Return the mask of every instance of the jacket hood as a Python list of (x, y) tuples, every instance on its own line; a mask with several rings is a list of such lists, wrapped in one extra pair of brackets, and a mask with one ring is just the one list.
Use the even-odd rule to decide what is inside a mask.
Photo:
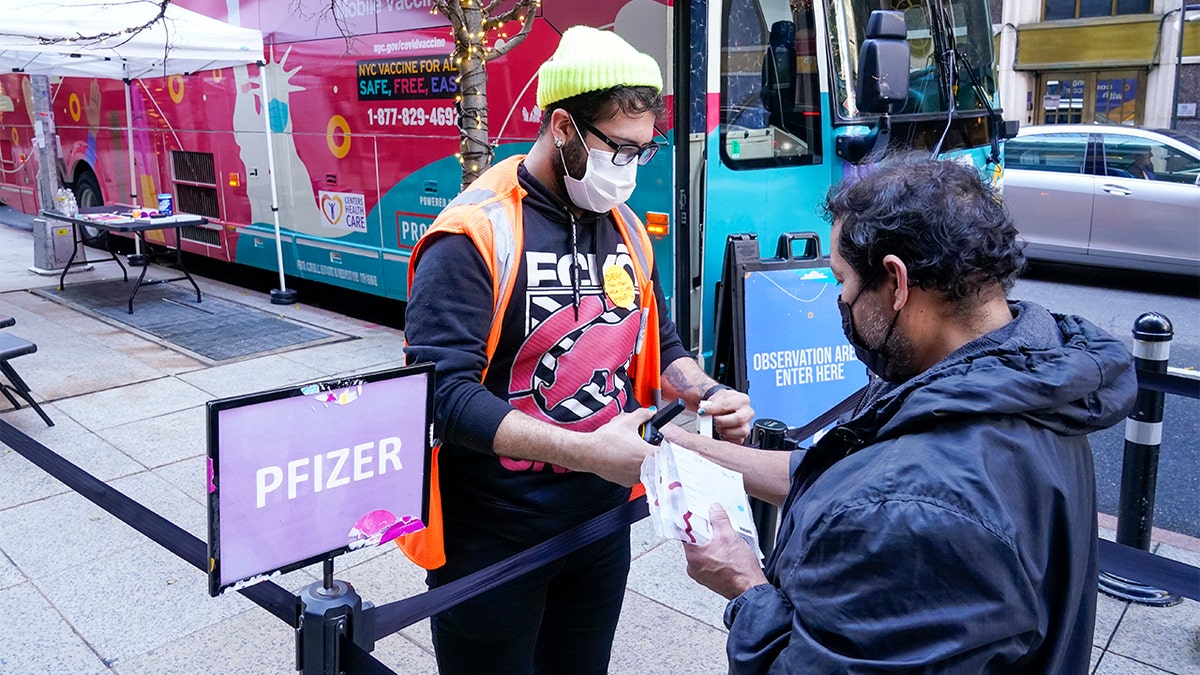
[(1132, 357), (1121, 342), (1082, 317), (1055, 315), (1030, 302), (1011, 302), (1015, 322), (1002, 341), (994, 342), (986, 336), (955, 352), (925, 372), (884, 394), (868, 414), (877, 439), (901, 434), (914, 425), (928, 425), (928, 418), (968, 415), (1017, 415), (1063, 436), (1083, 435), (1109, 427), (1125, 418), (1135, 402), (1137, 383)]

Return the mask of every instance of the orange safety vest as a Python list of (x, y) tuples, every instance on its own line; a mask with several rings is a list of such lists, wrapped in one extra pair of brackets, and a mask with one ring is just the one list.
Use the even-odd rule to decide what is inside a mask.
[[(493, 294), (493, 319), (486, 345), (487, 364), (480, 375), (483, 382), (499, 341), (503, 317), (513, 290), (523, 246), (522, 200), (528, 193), (518, 185), (517, 168), (524, 155), (518, 155), (502, 161), (481, 176), (447, 206), (413, 248), (408, 269), (408, 287), (410, 291), (419, 255), (428, 242), (444, 234), (465, 234), (472, 240), (491, 274)], [(628, 371), (634, 386), (634, 395), (642, 406), (654, 405), (659, 400), (661, 371), (658, 309), (651, 280), (653, 252), (648, 235), (633, 211), (622, 203), (611, 212), (632, 260), (640, 297), (641, 330)], [(424, 529), (399, 537), (396, 542), (408, 558), (425, 569), (435, 569), (445, 564), (438, 462), (439, 445), (432, 452), (429, 480), (429, 518)], [(645, 494), (644, 485), (634, 486), (631, 500)]]

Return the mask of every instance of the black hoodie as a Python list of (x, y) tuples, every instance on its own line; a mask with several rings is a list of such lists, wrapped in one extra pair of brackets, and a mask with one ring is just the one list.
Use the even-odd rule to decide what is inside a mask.
[[(503, 328), (492, 363), (486, 364), (486, 339), (492, 323), (492, 280), (479, 254), (466, 235), (446, 235), (427, 243), (414, 276), (406, 318), (408, 362), (431, 361), (436, 365), (435, 432), (442, 443), (439, 463), (444, 514), (448, 523), (458, 519), (486, 519), (511, 536), (534, 541), (622, 502), (630, 491), (587, 473), (568, 472), (560, 467), (497, 457), (492, 450), (493, 438), (502, 418), (515, 408), (536, 419), (578, 431), (592, 431), (622, 412), (638, 408), (626, 367), (641, 324), (636, 302), (618, 307), (604, 291), (604, 271), (612, 266), (624, 267), (632, 280), (632, 263), (610, 214), (586, 214), (573, 225), (566, 206), (520, 165), (517, 178), (527, 195), (522, 202), (524, 249), (514, 263), (516, 284), (503, 319)], [(660, 315), (661, 363), (665, 366), (687, 355), (669, 318), (655, 268), (652, 277)], [(579, 253), (578, 286), (571, 265), (573, 247)], [(487, 365), (487, 379), (480, 385), (480, 374)]]

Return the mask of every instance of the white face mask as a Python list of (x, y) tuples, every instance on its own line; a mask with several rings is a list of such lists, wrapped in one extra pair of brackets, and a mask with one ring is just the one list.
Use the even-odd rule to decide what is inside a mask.
[[(581, 179), (574, 179), (568, 174), (564, 174), (565, 187), (571, 200), (577, 207), (591, 212), (604, 213), (626, 202), (636, 186), (637, 162), (633, 161), (624, 166), (618, 166), (612, 163), (613, 152), (588, 148), (588, 155), (585, 173)], [(562, 150), (560, 146), (559, 151), (562, 158)], [(563, 157), (564, 169), (566, 163)], [(582, 143), (582, 134), (579, 135)]]

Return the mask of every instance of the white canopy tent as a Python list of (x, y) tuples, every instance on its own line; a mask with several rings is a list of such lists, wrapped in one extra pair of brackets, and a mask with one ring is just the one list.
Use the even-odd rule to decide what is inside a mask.
[[(264, 65), (263, 37), (259, 30), (234, 26), (159, 0), (30, 0), (4, 8), (0, 29), (0, 72), (121, 79), (126, 83), (126, 111), (131, 191), (137, 191), (131, 110), (132, 80), (145, 77), (160, 77), (251, 64)], [(264, 114), (268, 161), (281, 293), (286, 295), (276, 185), (269, 116)], [(260, 76), (262, 106), (269, 100), (265, 67)]]

